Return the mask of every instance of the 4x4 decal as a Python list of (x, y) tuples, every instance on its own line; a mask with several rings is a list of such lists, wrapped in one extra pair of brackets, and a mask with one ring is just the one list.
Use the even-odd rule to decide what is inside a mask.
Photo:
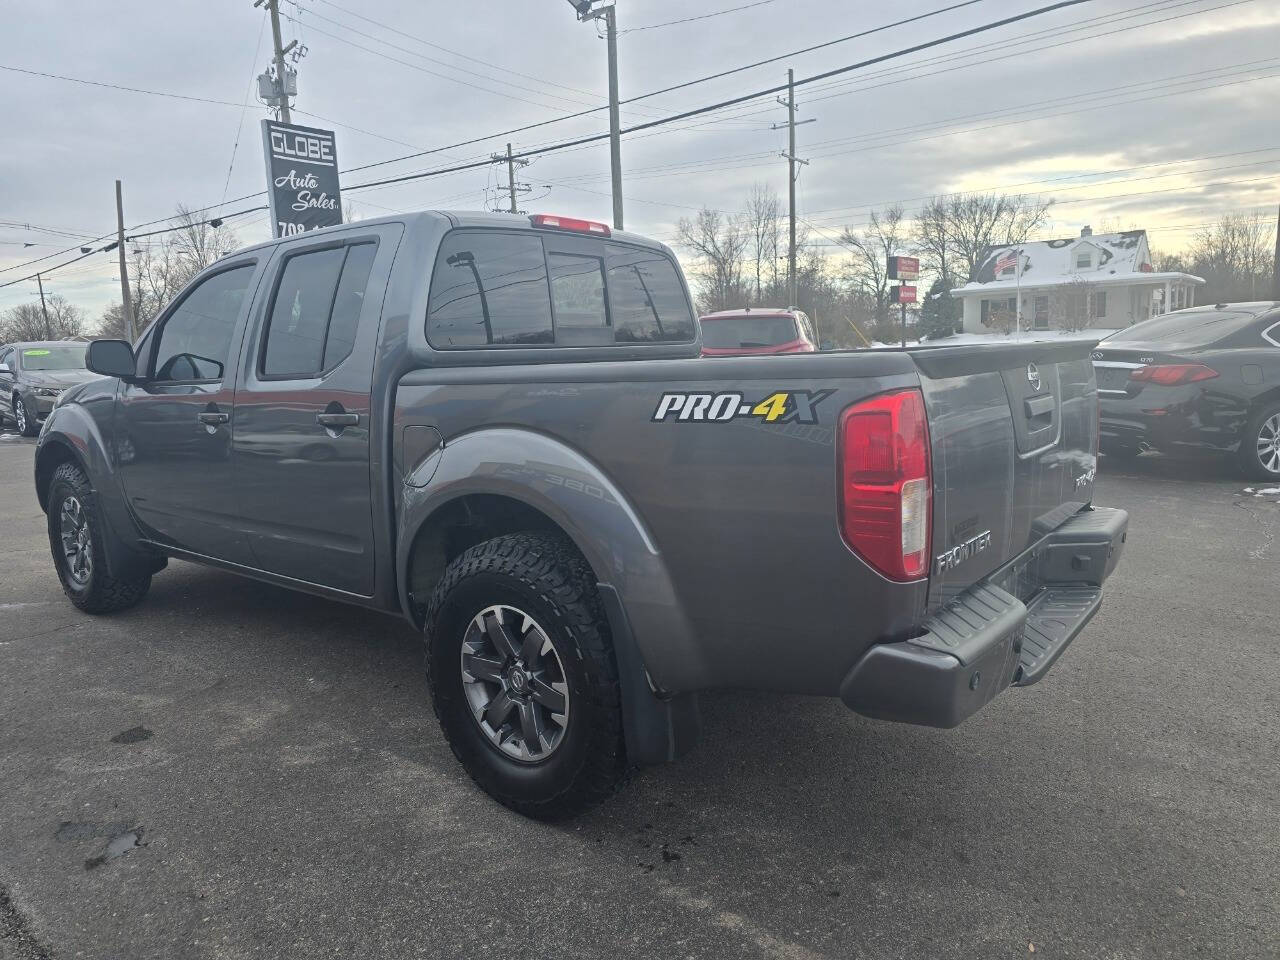
[(667, 392), (662, 395), (651, 419), (654, 423), (673, 420), (684, 422), (726, 422), (738, 419), (754, 419), (767, 423), (818, 424), (817, 408), (819, 403), (833, 393), (833, 388), (813, 391), (776, 391), (757, 401), (749, 401), (743, 394), (735, 392), (711, 393)]

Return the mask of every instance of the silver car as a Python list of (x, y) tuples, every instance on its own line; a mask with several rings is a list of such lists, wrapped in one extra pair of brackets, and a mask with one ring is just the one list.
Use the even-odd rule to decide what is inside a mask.
[(23, 436), (35, 436), (39, 431), (41, 422), (48, 416), (62, 391), (96, 376), (85, 369), (86, 343), (73, 341), (42, 341), (10, 344), (0, 347), (0, 423), (6, 418), (14, 421)]

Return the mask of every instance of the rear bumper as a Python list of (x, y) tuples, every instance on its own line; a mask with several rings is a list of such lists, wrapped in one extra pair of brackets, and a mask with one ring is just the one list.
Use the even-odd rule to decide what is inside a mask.
[(1248, 413), (1248, 406), (1233, 397), (1211, 393), (1197, 386), (1167, 387), (1148, 385), (1135, 396), (1099, 398), (1099, 446), (1104, 453), (1120, 449), (1135, 449), (1148, 446), (1163, 450), (1192, 449), (1231, 451), (1237, 448)]
[(955, 727), (1011, 685), (1026, 686), (1039, 680), (1100, 608), (1103, 582), (1117, 566), (1127, 535), (1128, 513), (1118, 509), (1095, 508), (1076, 515), (1022, 556), (955, 598), (925, 622), (923, 635), (911, 640), (874, 646), (855, 664), (840, 686), (840, 697), (851, 709), (873, 718), (940, 727)]

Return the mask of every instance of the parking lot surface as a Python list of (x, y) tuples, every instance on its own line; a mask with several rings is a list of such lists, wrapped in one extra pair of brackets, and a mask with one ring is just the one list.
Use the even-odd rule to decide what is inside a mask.
[(1276, 656), (1280, 632), (1280, 494), (1255, 496), (1222, 468), (1145, 457), (1116, 471), (1104, 460), (1096, 501), (1132, 512), (1127, 552), (1099, 616), (1040, 685), (1008, 692), (958, 730), (942, 731), (866, 721), (833, 701), (729, 692), (704, 695), (705, 740), (683, 762), (645, 771), (614, 801), (571, 824), (542, 826), (499, 807), (472, 785), (441, 739), (427, 699), (417, 635), (400, 621), (176, 561), (156, 579), (144, 604), (119, 616), (89, 618), (62, 599), (31, 481), (33, 441), (0, 437), (0, 729), (0, 958), (377, 957), (1274, 957), (1280, 954), (1280, 835)]

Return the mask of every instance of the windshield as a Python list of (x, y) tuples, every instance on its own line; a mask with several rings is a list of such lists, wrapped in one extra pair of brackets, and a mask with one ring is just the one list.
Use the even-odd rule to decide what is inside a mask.
[(1202, 346), (1218, 341), (1235, 333), (1251, 324), (1256, 318), (1253, 314), (1240, 312), (1177, 312), (1138, 323), (1107, 338), (1104, 344), (1121, 344), (1129, 342), (1176, 344), (1183, 346)]
[(21, 369), (28, 371), (55, 371), (84, 369), (86, 349), (85, 344), (67, 344), (24, 348), (19, 351)]
[(798, 340), (795, 318), (785, 315), (743, 316), (702, 318), (701, 322), (704, 346), (716, 349), (748, 348), (777, 346)]

